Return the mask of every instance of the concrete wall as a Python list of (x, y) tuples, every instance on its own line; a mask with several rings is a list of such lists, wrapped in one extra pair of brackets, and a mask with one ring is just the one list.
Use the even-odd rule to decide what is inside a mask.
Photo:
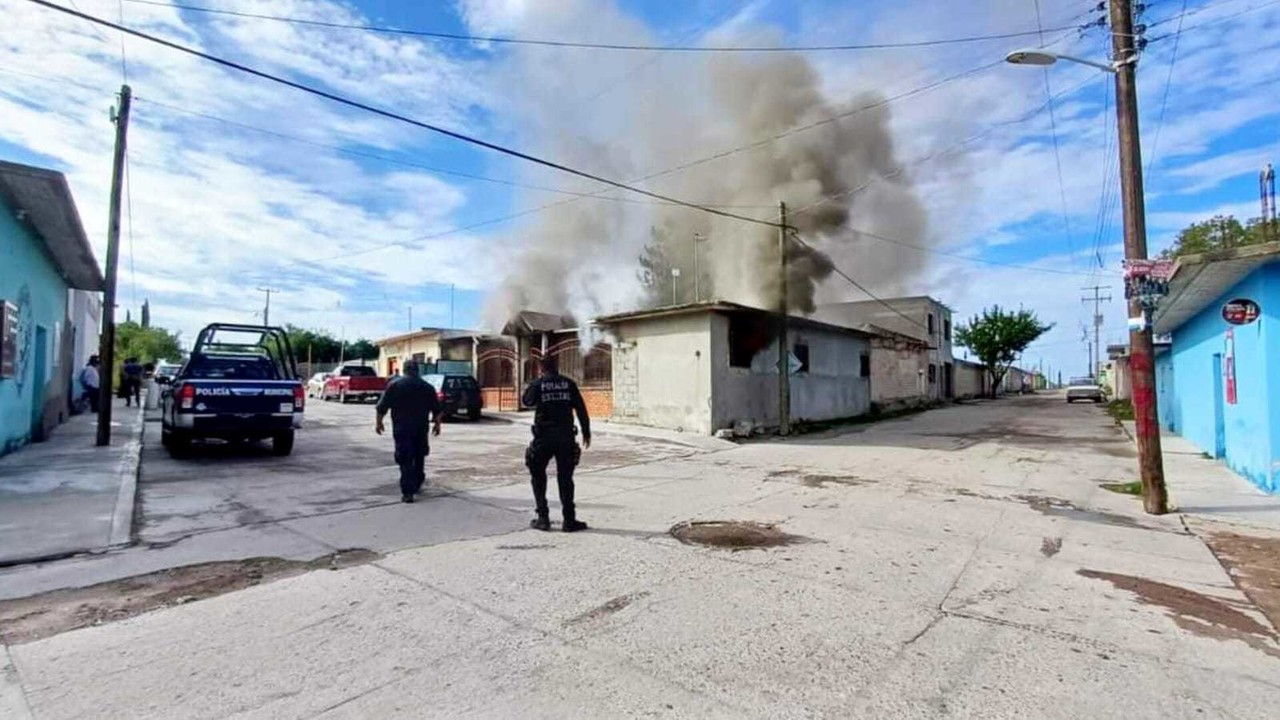
[(961, 361), (956, 361), (955, 368), (956, 398), (965, 398), (986, 396), (988, 385), (986, 368), (978, 364)]
[[(836, 331), (802, 328), (792, 328), (788, 338), (790, 345), (808, 344), (810, 370), (790, 375), (790, 414), (793, 422), (830, 420), (858, 416), (870, 411), (870, 378), (860, 377), (861, 355), (871, 351), (868, 339)], [(750, 368), (731, 367), (729, 363), (729, 317), (716, 314), (711, 321), (712, 373), (712, 429), (730, 428), (737, 422), (747, 422), (756, 427), (778, 427), (778, 383), (777, 368), (778, 346), (776, 341), (754, 357)]]
[[(953, 362), (953, 346), (954, 322), (950, 310), (943, 304), (929, 297), (911, 297), (907, 298), (890, 298), (885, 301), (891, 308), (880, 302), (870, 301), (824, 305), (818, 308), (813, 317), (826, 322), (854, 328), (867, 323), (900, 333), (926, 340), (929, 346), (924, 364), (926, 393), (931, 398), (941, 399), (946, 396), (946, 365)], [(928, 367), (931, 363), (935, 368), (935, 382), (928, 382)], [(934, 328), (929, 332), (929, 318), (932, 314)]]
[[(613, 384), (612, 417), (616, 421), (709, 434), (713, 431), (711, 398), (712, 318), (706, 314), (623, 322), (613, 328), (616, 339), (612, 367)], [(725, 339), (725, 357), (727, 366), (727, 339)]]
[(18, 305), (19, 314), (15, 377), (0, 379), (0, 456), (29, 442), (42, 439), (67, 413), (71, 380), (72, 334), (68, 325), (68, 289), (52, 260), (45, 251), (43, 242), (24, 225), (18, 222), (10, 208), (0, 202), (0, 299)]
[[(1223, 458), (1231, 468), (1268, 492), (1280, 492), (1280, 367), (1280, 330), (1270, 326), (1280, 324), (1280, 262), (1255, 271), (1174, 332), (1170, 362), (1162, 362), (1156, 378), (1167, 386), (1156, 388), (1164, 425), (1174, 429), (1209, 454)], [(1261, 306), (1262, 314), (1253, 324), (1232, 327), (1223, 321), (1219, 311), (1224, 302), (1237, 297), (1251, 298)], [(1234, 369), (1236, 380), (1236, 403), (1228, 403), (1225, 374), (1228, 356), (1228, 330), (1234, 338)], [(1215, 370), (1220, 364), (1222, 375)]]
[(891, 338), (874, 337), (871, 341), (871, 400), (883, 409), (899, 406), (911, 406), (929, 399), (927, 376), (928, 355), (922, 346)]
[(89, 357), (98, 353), (101, 324), (101, 298), (100, 293), (80, 290), (69, 290), (69, 313), (72, 329), (73, 345), (70, 363), (75, 394), (78, 398), (83, 391), (78, 379), (79, 369), (86, 365)]

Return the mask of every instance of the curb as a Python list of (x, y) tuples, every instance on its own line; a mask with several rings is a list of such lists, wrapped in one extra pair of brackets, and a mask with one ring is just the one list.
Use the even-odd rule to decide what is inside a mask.
[(108, 548), (117, 548), (129, 545), (132, 541), (133, 518), (135, 506), (143, 437), (145, 429), (145, 405), (138, 408), (136, 430), (125, 446), (117, 471), (120, 482), (108, 540)]
[(29, 705), (16, 667), (6, 645), (0, 644), (0, 717), (17, 720), (31, 720), (34, 716)]

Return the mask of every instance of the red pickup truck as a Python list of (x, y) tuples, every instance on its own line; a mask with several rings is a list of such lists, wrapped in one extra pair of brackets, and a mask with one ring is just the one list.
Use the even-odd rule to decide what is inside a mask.
[(349, 365), (341, 368), (326, 381), (320, 397), (326, 401), (336, 399), (343, 403), (351, 401), (378, 400), (385, 389), (388, 379), (378, 376), (375, 368), (361, 365)]

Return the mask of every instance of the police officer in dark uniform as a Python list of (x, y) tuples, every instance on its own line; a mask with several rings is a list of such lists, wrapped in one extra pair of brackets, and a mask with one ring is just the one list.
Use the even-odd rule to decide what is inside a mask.
[(420, 368), (417, 362), (411, 361), (404, 364), (404, 374), (385, 388), (378, 403), (375, 430), (379, 436), (385, 432), (384, 417), (390, 411), (392, 418), (395, 459), (400, 468), (400, 485), (403, 503), (413, 503), (425, 482), (425, 459), (429, 452), (428, 425), (430, 420), (435, 420), (430, 434), (440, 436), (443, 415), (436, 388), (420, 377)]
[(537, 515), (531, 522), (531, 527), (547, 532), (551, 528), (547, 498), (547, 468), (553, 457), (556, 462), (558, 488), (563, 514), (563, 531), (574, 532), (587, 529), (587, 524), (577, 519), (575, 510), (573, 472), (580, 458), (581, 450), (576, 441), (573, 417), (576, 413), (582, 436), (582, 447), (590, 448), (591, 437), (589, 416), (579, 389), (574, 381), (559, 374), (555, 358), (548, 357), (541, 360), (542, 376), (529, 385), (523, 395), (523, 404), (536, 408), (532, 432), (534, 437), (526, 452), (526, 465), (530, 470)]

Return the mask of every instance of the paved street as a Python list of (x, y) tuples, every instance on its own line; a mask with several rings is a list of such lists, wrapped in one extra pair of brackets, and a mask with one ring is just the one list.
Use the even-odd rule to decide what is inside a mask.
[[(1280, 702), (1280, 648), (1261, 593), (1243, 593), (1205, 543), (1228, 532), (1203, 521), (1192, 535), (1179, 516), (1142, 516), (1138, 500), (1100, 487), (1133, 479), (1132, 443), (1099, 408), (1049, 395), (970, 404), (784, 441), (757, 441), (718, 452), (606, 435), (578, 487), (588, 534), (541, 534), (523, 527), (528, 501), (516, 451), (527, 428), (498, 422), (450, 426), (432, 456), (444, 494), (410, 507), (392, 503), (388, 442), (367, 435), (369, 407), (313, 407), (314, 427), (291, 459), (207, 456), (181, 464), (145, 450), (140, 539), (160, 554), (214, 537), (276, 551), (299, 537), (297, 547), (376, 549), (335, 571), (314, 571), (92, 627), (13, 644), (7, 649), (34, 717), (778, 717), (1273, 717)], [(755, 532), (781, 531), (774, 547), (736, 550), (683, 544), (667, 530), (685, 520), (755, 521)]]

